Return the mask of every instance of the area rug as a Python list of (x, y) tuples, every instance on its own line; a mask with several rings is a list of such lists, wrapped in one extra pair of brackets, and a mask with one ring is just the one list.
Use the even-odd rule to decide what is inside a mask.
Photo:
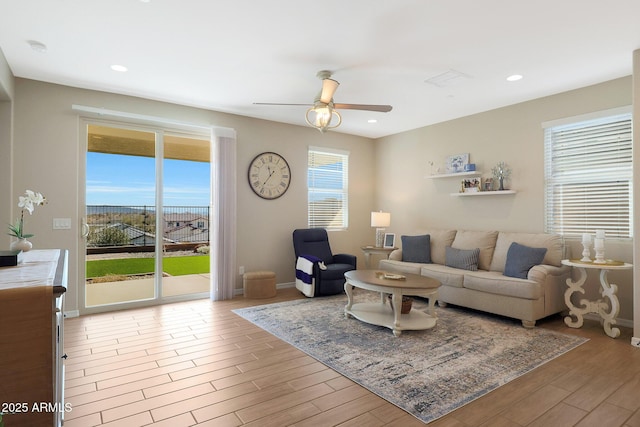
[[(233, 310), (237, 314), (292, 345), (374, 393), (427, 423), (448, 413), (584, 343), (586, 339), (539, 328), (526, 329), (517, 321), (452, 307), (437, 308), (438, 322), (435, 328), (422, 331), (404, 331), (400, 337), (394, 337), (390, 329), (372, 325), (344, 316), (345, 295), (330, 297), (306, 299)], [(426, 301), (415, 299), (412, 308), (427, 311)], [(372, 292), (356, 295), (358, 303), (368, 298), (374, 301)]]

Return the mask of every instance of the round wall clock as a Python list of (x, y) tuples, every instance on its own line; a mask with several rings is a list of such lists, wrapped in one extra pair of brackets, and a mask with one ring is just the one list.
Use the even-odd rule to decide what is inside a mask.
[(249, 165), (248, 172), (248, 178), (249, 184), (253, 191), (259, 196), (265, 199), (275, 199), (282, 196), (287, 190), (290, 184), (291, 176), (289, 165), (285, 159), (277, 153), (271, 152), (265, 152), (256, 156)]

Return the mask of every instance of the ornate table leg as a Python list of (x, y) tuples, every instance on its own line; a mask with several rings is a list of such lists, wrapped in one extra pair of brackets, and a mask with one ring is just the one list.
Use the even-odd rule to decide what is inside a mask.
[(365, 265), (366, 269), (370, 269), (370, 265), (371, 253), (367, 251), (365, 251), (364, 254), (365, 261)]
[(438, 318), (435, 310), (435, 305), (437, 298), (437, 292), (433, 292), (428, 298), (429, 299), (428, 310), (429, 315), (434, 318)]
[(344, 288), (346, 294), (348, 299), (347, 305), (345, 307), (345, 317), (350, 319), (351, 315), (349, 313), (353, 304), (353, 290), (354, 286), (352, 285), (347, 281), (345, 281)]
[(394, 291), (392, 298), (392, 305), (394, 317), (394, 325), (393, 332), (394, 336), (399, 337), (402, 332), (399, 328), (400, 326), (400, 321), (402, 306), (402, 294)]
[[(581, 299), (578, 306), (573, 305), (571, 298), (572, 294), (576, 292), (585, 293), (583, 286), (587, 277), (586, 268), (578, 268), (580, 276), (578, 280), (574, 282), (572, 279), (567, 279), (568, 288), (565, 292), (565, 302), (570, 311), (568, 316), (564, 319), (567, 326), (574, 328), (580, 328), (583, 324), (583, 314), (592, 313), (598, 314), (601, 318), (605, 333), (612, 338), (617, 338), (620, 334), (620, 329), (611, 326), (616, 324), (616, 319), (619, 313), (620, 308), (619, 301), (617, 297), (617, 285), (608, 283), (607, 275), (608, 269), (600, 269), (600, 279), (602, 299), (595, 301), (590, 301), (585, 299)], [(571, 316), (575, 317), (575, 322)]]
[[(600, 280), (602, 288), (601, 294), (604, 298), (608, 298), (610, 304), (608, 304), (604, 301), (599, 301), (599, 313), (603, 320), (603, 324), (605, 332), (607, 335), (613, 338), (617, 338), (620, 334), (620, 329), (611, 326), (616, 324), (616, 319), (620, 311), (619, 301), (616, 294), (617, 292), (617, 285), (608, 283), (607, 274), (608, 270), (604, 269), (600, 271)], [(605, 311), (610, 307), (609, 312)]]
[[(578, 292), (584, 294), (585, 292), (582, 286), (585, 282), (587, 277), (586, 268), (577, 268), (580, 276), (577, 281), (574, 282), (570, 277), (566, 281), (568, 288), (565, 292), (565, 302), (569, 310), (569, 316), (566, 316), (564, 320), (566, 325), (573, 328), (580, 328), (583, 324), (583, 315), (590, 312), (589, 305), (590, 307), (589, 301), (583, 299), (579, 302), (584, 307), (578, 307), (574, 306), (571, 300), (572, 293)], [(577, 319), (574, 321), (571, 316), (573, 316)]]

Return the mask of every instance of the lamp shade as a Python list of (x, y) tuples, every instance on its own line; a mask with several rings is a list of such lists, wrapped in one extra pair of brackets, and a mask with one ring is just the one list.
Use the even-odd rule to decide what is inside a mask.
[(382, 228), (390, 226), (390, 213), (386, 212), (378, 211), (380, 212), (371, 212), (371, 227), (377, 227)]

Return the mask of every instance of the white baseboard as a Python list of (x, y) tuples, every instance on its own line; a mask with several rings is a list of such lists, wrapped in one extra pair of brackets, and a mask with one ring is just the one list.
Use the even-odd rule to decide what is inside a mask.
[(289, 283), (285, 283), (277, 284), (276, 287), (277, 289), (294, 288), (295, 288), (295, 282), (287, 282)]
[(640, 338), (636, 337), (632, 337), (631, 341), (631, 345), (637, 348), (640, 348)]
[[(282, 283), (276, 284), (276, 289), (296, 288), (295, 287), (295, 282), (285, 282), (287, 283)], [(234, 293), (236, 296), (243, 295), (243, 288), (236, 288)]]
[(79, 311), (77, 310), (73, 310), (69, 311), (65, 311), (64, 313), (64, 317), (67, 318), (79, 317)]
[[(633, 329), (634, 326), (633, 321), (634, 320), (616, 318), (616, 325)], [(585, 320), (586, 319), (600, 321), (601, 317), (597, 314), (593, 313), (588, 313), (583, 316)]]

